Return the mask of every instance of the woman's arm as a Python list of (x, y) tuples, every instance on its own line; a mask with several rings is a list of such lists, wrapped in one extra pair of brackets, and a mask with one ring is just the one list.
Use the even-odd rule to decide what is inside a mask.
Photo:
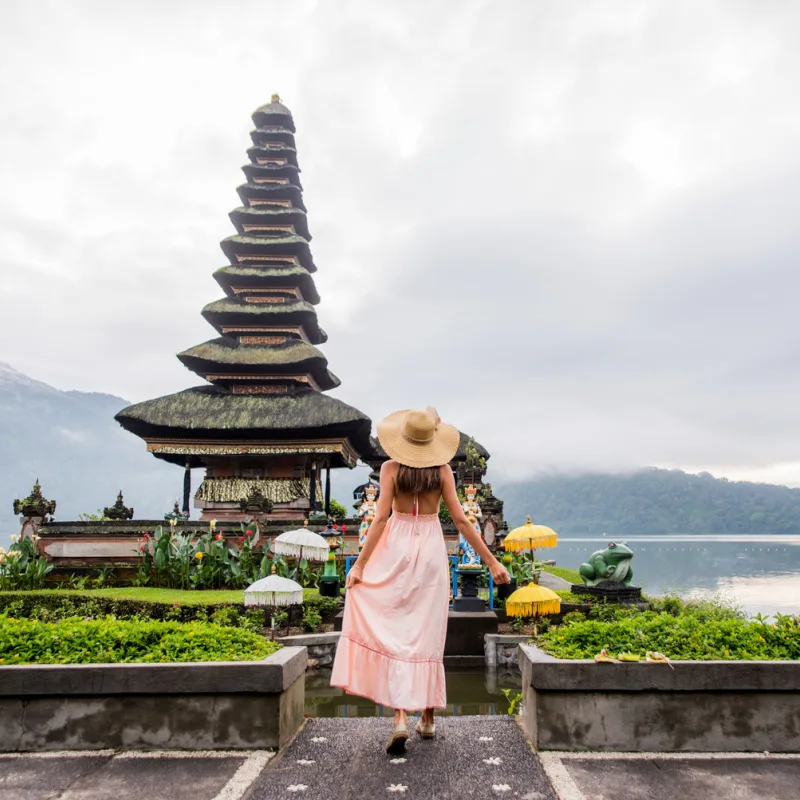
[(395, 489), (395, 481), (396, 465), (392, 462), (387, 461), (381, 466), (380, 479), (380, 491), (376, 506), (376, 513), (367, 533), (364, 546), (355, 564), (353, 564), (347, 578), (346, 588), (350, 588), (361, 581), (364, 568), (383, 534), (391, 512)]
[(449, 466), (445, 466), (441, 468), (442, 480), (442, 493), (444, 501), (458, 530), (481, 558), (488, 566), (494, 582), (499, 584), (510, 583), (510, 577), (506, 569), (494, 556), (489, 550), (483, 539), (468, 520), (457, 495), (454, 477)]

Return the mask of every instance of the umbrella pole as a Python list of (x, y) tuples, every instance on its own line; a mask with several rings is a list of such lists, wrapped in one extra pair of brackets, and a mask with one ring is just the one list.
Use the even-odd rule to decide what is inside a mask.
[(275, 637), (275, 604), (273, 603), (271, 611), (271, 640), (274, 641)]

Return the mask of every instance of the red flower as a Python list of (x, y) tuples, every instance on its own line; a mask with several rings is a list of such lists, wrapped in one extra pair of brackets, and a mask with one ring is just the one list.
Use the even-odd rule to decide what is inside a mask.
[(145, 539), (149, 539), (149, 534), (145, 532), (143, 535), (144, 540)]
[(339, 530), (339, 526), (336, 524), (334, 524), (333, 527), (333, 529), (338, 531)]
[(144, 546), (144, 544), (142, 544), (141, 546), (140, 544), (139, 550), (142, 551), (145, 549)]
[(347, 527), (346, 524), (343, 524), (341, 527), (341, 529), (343, 533), (346, 532)]
[(245, 541), (245, 538), (245, 537), (243, 536), (239, 537), (239, 539), (242, 543), (243, 542)]
[(247, 531), (247, 536), (252, 536), (254, 535), (254, 531), (250, 530)]

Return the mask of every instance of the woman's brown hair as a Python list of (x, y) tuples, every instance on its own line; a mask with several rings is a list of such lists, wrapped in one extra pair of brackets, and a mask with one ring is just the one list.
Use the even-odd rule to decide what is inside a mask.
[(412, 494), (422, 494), (441, 490), (442, 486), (440, 467), (413, 468), (400, 464), (396, 480), (396, 488), (398, 492)]

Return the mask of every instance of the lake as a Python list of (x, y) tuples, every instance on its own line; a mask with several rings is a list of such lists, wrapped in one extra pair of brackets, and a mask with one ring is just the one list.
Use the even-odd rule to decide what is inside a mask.
[[(737, 605), (749, 614), (800, 613), (800, 536), (736, 535), (638, 535), (615, 539), (626, 542), (634, 552), (634, 582), (650, 595), (676, 594), (682, 597), (719, 596)], [(446, 669), (448, 707), (440, 713), (447, 715), (473, 714), (492, 715), (508, 713), (508, 702), (503, 689), (519, 692), (521, 679), (518, 670), (497, 674), (480, 669), (464, 670)], [(346, 695), (329, 685), (330, 670), (319, 670), (306, 673), (306, 716), (391, 716), (392, 712), (364, 699)], [(559, 566), (575, 568), (593, 552), (606, 546), (614, 538), (609, 537), (560, 537), (556, 548), (537, 551), (537, 558), (554, 558)]]
[[(627, 543), (634, 552), (633, 567), (635, 585), (640, 585), (645, 593), (653, 595), (675, 594), (682, 597), (718, 596), (737, 605), (749, 614), (800, 613), (800, 535), (670, 535), (636, 535), (615, 539)], [(557, 548), (537, 551), (537, 558), (555, 559), (559, 566), (575, 568), (596, 550), (604, 548), (613, 537), (560, 537)]]

